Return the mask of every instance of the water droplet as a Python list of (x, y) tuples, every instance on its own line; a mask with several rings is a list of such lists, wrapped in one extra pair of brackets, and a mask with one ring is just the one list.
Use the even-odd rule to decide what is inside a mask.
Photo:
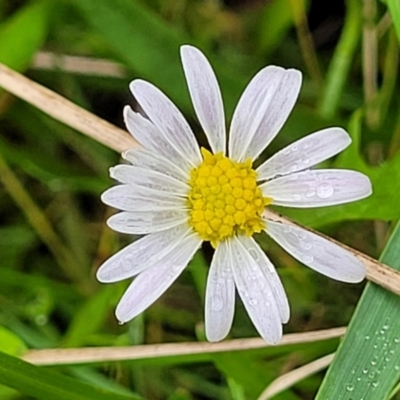
[(399, 371), (400, 369), (400, 365), (395, 365), (394, 369), (397, 371)]
[(370, 338), (370, 336), (368, 334), (366, 337), (365, 335), (365, 340), (369, 340)]
[(400, 343), (400, 338), (398, 337), (397, 336), (394, 340), (394, 341), (396, 344)]
[(332, 185), (327, 183), (321, 183), (317, 188), (317, 195), (321, 198), (327, 198), (331, 197), (334, 192), (334, 189)]
[(302, 262), (306, 264), (312, 263), (314, 260), (314, 256), (305, 254), (306, 255), (302, 255), (301, 258)]
[(315, 196), (316, 192), (314, 188), (309, 188), (305, 194), (305, 197), (310, 198)]
[(309, 250), (312, 249), (313, 245), (311, 242), (301, 241), (300, 243), (300, 247), (305, 250)]
[(374, 381), (373, 383), (372, 381), (372, 386), (375, 387), (375, 388), (379, 386), (379, 382), (378, 381)]
[(368, 368), (364, 368), (362, 371), (363, 374), (367, 374), (368, 372)]
[(350, 384), (351, 385), (347, 385), (346, 390), (350, 392), (354, 390), (354, 385)]
[(254, 306), (258, 304), (258, 303), (257, 299), (253, 298), (250, 298), (249, 300), (249, 304), (252, 306)]
[(371, 360), (370, 364), (371, 362), (371, 366), (372, 364), (373, 366), (377, 364), (377, 360), (376, 359), (372, 359), (374, 360)]
[(292, 228), (290, 226), (286, 225), (285, 224), (283, 229), (284, 233), (290, 233)]

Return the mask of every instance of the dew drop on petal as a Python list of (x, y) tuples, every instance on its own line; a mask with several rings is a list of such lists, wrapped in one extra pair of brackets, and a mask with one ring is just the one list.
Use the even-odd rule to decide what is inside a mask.
[(332, 185), (327, 183), (321, 183), (317, 188), (317, 195), (321, 198), (327, 198), (331, 197), (334, 192), (334, 189)]
[(306, 264), (311, 263), (314, 261), (314, 256), (306, 254), (304, 255), (302, 255), (301, 258), (302, 262)]

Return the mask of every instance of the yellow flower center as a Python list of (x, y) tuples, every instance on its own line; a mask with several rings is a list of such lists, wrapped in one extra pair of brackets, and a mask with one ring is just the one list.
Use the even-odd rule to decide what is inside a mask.
[(256, 172), (252, 168), (252, 163), (250, 159), (242, 163), (235, 162), (224, 156), (222, 152), (214, 155), (202, 147), (203, 162), (198, 167), (191, 170), (189, 184), (191, 188), (188, 197), (190, 218), (189, 223), (202, 239), (210, 242), (215, 249), (218, 243), (238, 233), (243, 233), (249, 236), (266, 228), (261, 218), (261, 214), (266, 206), (272, 203), (272, 199), (263, 197), (261, 191), (256, 184)]

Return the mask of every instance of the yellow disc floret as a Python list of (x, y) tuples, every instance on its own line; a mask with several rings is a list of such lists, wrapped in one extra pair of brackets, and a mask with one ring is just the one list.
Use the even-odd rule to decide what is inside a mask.
[(202, 147), (203, 162), (191, 171), (189, 183), (191, 189), (188, 197), (190, 218), (189, 223), (203, 240), (210, 241), (214, 249), (219, 242), (238, 233), (243, 233), (249, 236), (265, 228), (261, 215), (266, 205), (271, 204), (272, 200), (263, 196), (256, 182), (256, 173), (252, 168), (252, 163), (250, 159), (242, 163), (235, 162), (226, 157), (221, 153), (213, 154)]

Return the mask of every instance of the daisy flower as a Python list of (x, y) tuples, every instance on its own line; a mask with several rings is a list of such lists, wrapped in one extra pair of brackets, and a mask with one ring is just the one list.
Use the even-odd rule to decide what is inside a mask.
[(254, 169), (253, 162), (276, 136), (295, 104), (301, 85), (301, 72), (269, 65), (257, 73), (245, 90), (234, 112), (227, 140), (223, 103), (218, 83), (209, 62), (197, 48), (186, 45), (180, 48), (183, 68), (194, 109), (212, 150), (199, 147), (192, 131), (182, 114), (162, 92), (150, 83), (142, 80), (132, 81), (130, 89), (145, 113), (145, 117), (128, 107), (124, 108), (124, 118), (128, 129), (142, 147), (128, 150), (122, 155), (130, 164), (111, 167), (110, 175), (121, 184), (107, 190), (102, 196), (103, 202), (122, 211), (109, 218), (108, 225), (115, 231), (143, 236), (114, 255), (99, 268), (97, 278), (102, 282), (115, 282), (136, 276), (117, 306), (116, 315), (121, 323), (131, 320), (155, 302), (179, 276), (205, 240), (215, 249), (208, 276), (205, 299), (205, 329), (208, 340), (219, 341), (227, 335), (231, 327), (234, 313), (236, 289), (257, 331), (268, 343), (278, 343), (282, 335), (282, 323), (288, 322), (290, 312), (286, 294), (274, 266), (252, 237), (254, 233), (265, 232), (293, 257), (309, 267), (331, 278), (346, 282), (360, 282), (365, 276), (365, 266), (354, 255), (329, 241), (302, 228), (273, 221), (263, 211), (270, 205), (304, 208), (341, 204), (361, 199), (371, 194), (370, 180), (361, 173), (348, 170), (309, 168), (344, 150), (351, 142), (349, 135), (341, 128), (331, 128), (318, 131), (288, 146)]

